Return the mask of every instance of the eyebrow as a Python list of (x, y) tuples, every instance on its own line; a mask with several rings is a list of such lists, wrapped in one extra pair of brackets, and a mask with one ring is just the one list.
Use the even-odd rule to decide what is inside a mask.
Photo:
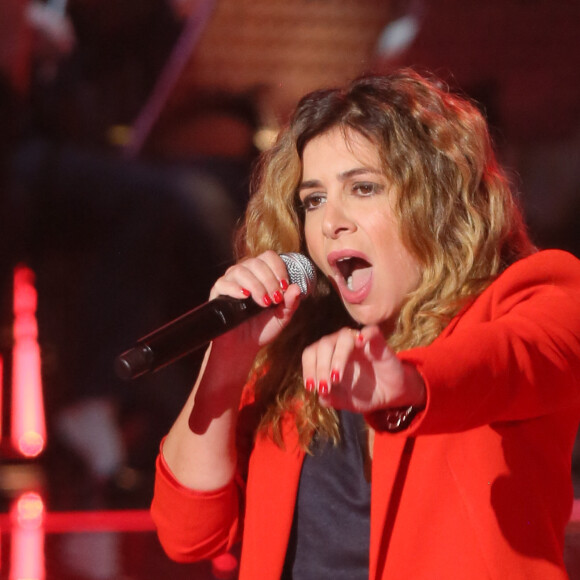
[[(343, 182), (347, 180), (362, 174), (377, 174), (382, 175), (382, 171), (378, 169), (370, 167), (361, 167), (359, 168), (354, 168), (341, 173), (338, 175), (338, 179)], [(323, 183), (319, 180), (314, 179), (312, 180), (303, 181), (298, 188), (298, 192), (299, 192), (305, 189), (320, 187)]]

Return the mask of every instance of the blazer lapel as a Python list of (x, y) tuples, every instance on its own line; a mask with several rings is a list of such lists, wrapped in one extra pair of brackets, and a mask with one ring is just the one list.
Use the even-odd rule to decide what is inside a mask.
[(240, 567), (240, 579), (279, 579), (282, 571), (292, 524), (300, 474), (304, 453), (299, 447), (297, 430), (292, 416), (285, 416), (283, 426), (285, 449), (281, 449), (268, 437), (258, 435), (250, 460), (250, 466), (246, 492), (246, 511)]

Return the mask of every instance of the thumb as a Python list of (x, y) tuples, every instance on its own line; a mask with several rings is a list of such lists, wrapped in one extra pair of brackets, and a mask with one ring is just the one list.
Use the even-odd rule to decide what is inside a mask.
[(363, 352), (367, 358), (379, 361), (391, 358), (393, 354), (384, 337), (378, 325), (372, 325), (364, 328), (359, 332), (362, 339)]

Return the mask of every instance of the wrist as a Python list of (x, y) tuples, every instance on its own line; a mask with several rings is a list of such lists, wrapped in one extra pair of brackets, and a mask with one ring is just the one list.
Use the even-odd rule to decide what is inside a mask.
[(219, 406), (223, 410), (229, 408), (237, 410), (242, 392), (248, 378), (254, 359), (250, 357), (240, 357), (238, 351), (229, 349), (216, 340), (211, 343), (206, 352), (199, 378), (194, 390), (195, 407), (202, 408)]
[(413, 420), (418, 413), (423, 410), (423, 407), (417, 407), (411, 405), (404, 407), (395, 407), (376, 410), (365, 414), (364, 418), (369, 425), (376, 431), (382, 432), (397, 433), (406, 429), (410, 426)]
[(377, 431), (384, 431), (392, 433), (396, 433), (405, 430), (410, 426), (414, 419), (426, 406), (426, 389), (424, 381), (421, 375), (413, 365), (409, 363), (403, 362), (403, 386), (402, 390), (403, 394), (389, 406), (375, 410), (365, 414), (365, 419), (370, 426)]
[(405, 395), (404, 400), (401, 398), (402, 403), (398, 405), (402, 407), (407, 406), (412, 406), (420, 408), (424, 408), (426, 404), (426, 387), (422, 376), (413, 364), (406, 362), (402, 362), (404, 374), (404, 391)]
[(230, 338), (228, 333), (212, 341), (210, 345), (208, 351), (209, 360), (208, 365), (212, 370), (212, 375), (223, 378), (228, 382), (240, 380), (245, 383), (248, 375), (260, 350), (259, 346), (248, 341), (236, 340), (233, 336)]

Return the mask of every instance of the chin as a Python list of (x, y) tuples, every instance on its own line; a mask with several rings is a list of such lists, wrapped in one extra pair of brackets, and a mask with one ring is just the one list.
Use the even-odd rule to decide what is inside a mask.
[(375, 325), (380, 326), (386, 337), (385, 330), (393, 329), (395, 324), (394, 317), (390, 316), (377, 316), (376, 312), (372, 311), (372, 307), (360, 305), (355, 306), (353, 305), (345, 305), (346, 308), (349, 314), (355, 323), (361, 327)]

